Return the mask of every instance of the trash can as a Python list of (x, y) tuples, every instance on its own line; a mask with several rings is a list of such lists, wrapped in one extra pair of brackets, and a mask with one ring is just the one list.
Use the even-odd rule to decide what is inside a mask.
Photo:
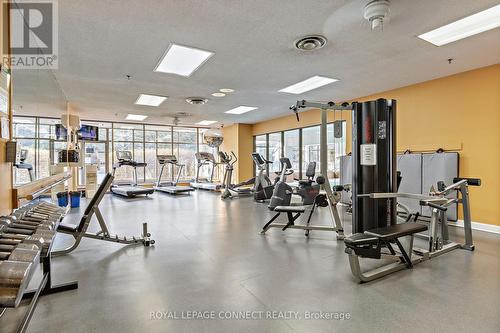
[(58, 200), (58, 205), (61, 207), (66, 207), (68, 204), (68, 192), (64, 192), (66, 191), (62, 192), (58, 192), (56, 195)]
[(70, 202), (71, 208), (75, 208), (80, 207), (80, 202), (81, 192), (79, 191), (71, 191), (70, 193), (69, 191), (70, 198)]

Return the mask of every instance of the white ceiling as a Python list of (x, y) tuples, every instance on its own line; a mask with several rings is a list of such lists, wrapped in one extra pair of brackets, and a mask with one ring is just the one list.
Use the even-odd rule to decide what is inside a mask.
[[(340, 101), (367, 95), (500, 62), (500, 29), (495, 29), (439, 48), (419, 39), (417, 35), (499, 3), (493, 0), (391, 0), (391, 19), (382, 32), (372, 32), (367, 21), (363, 20), (363, 8), (367, 1), (318, 0), (314, 1), (294, 0), (210, 0), (162, 0), (65, 0), (59, 2), (59, 68), (54, 74), (67, 100), (77, 108), (83, 119), (123, 121), (127, 113), (148, 115), (148, 123), (171, 123), (170, 115), (180, 111), (194, 114), (183, 122), (188, 125), (201, 120), (215, 120), (225, 123), (253, 123), (288, 114), (288, 107), (298, 99), (329, 100)], [(40, 83), (51, 76), (18, 71), (14, 74), (15, 110), (21, 114), (60, 115), (60, 109), (39, 106), (35, 101), (40, 98), (52, 101), (56, 82)], [(189, 78), (152, 72), (171, 41), (212, 51), (216, 54)], [(314, 75), (321, 75), (341, 79), (335, 83), (301, 95), (280, 94), (278, 90)], [(325, 48), (308, 53), (294, 49), (293, 42), (306, 34), (323, 34), (330, 40)], [(170, 96), (158, 109), (133, 104), (140, 92)], [(240, 105), (258, 106), (259, 110), (240, 115), (230, 115), (223, 112)], [(201, 96), (210, 99), (205, 106), (188, 105), (184, 99), (191, 96)], [(237, 91), (221, 99), (209, 95), (221, 88), (232, 88)], [(450, 65), (447, 61), (448, 57), (456, 60)], [(131, 80), (125, 79), (127, 74), (132, 76)]]

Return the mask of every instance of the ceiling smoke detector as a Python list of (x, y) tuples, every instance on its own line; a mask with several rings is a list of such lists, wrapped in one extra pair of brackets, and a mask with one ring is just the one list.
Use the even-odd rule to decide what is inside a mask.
[(322, 48), (323, 47), (327, 44), (327, 40), (324, 36), (318, 35), (310, 35), (301, 38), (295, 42), (295, 47), (300, 50), (309, 51)]
[(372, 30), (383, 30), (383, 24), (388, 21), (389, 17), (390, 2), (387, 0), (375, 0), (370, 2), (365, 6), (364, 11), (364, 18), (370, 22)]
[(186, 102), (193, 105), (202, 105), (207, 103), (208, 99), (200, 97), (190, 97), (186, 99)]

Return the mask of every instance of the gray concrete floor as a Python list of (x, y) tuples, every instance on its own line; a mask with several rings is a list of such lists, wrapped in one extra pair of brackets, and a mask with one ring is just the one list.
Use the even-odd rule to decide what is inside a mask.
[[(334, 332), (438, 332), (500, 332), (500, 236), (475, 231), (476, 252), (458, 250), (368, 284), (358, 285), (352, 278), (343, 245), (332, 232), (313, 232), (307, 240), (302, 231), (271, 229), (265, 236), (258, 233), (272, 214), (265, 205), (253, 202), (251, 197), (222, 202), (216, 193), (198, 191), (189, 196), (173, 197), (158, 192), (148, 199), (127, 199), (106, 195), (100, 207), (113, 232), (128, 235), (141, 234), (141, 222), (148, 222), (152, 235), (156, 242), (155, 247), (127, 246), (88, 239), (72, 254), (54, 259), (54, 284), (78, 279), (80, 289), (42, 297), (27, 332), (44, 332), (56, 330), (62, 332)], [(176, 312), (178, 318), (189, 311), (214, 311), (216, 318), (223, 311), (256, 311), (252, 315), (266, 317), (269, 311), (297, 311), (300, 319), (194, 320), (151, 319), (151, 312)], [(24, 307), (6, 312), (0, 320), (0, 332), (11, 332), (15, 327), (15, 319), (21, 315)], [(350, 320), (303, 319), (307, 312), (341, 312), (350, 314)], [(314, 218), (317, 224), (329, 224), (329, 214), (323, 207)], [(70, 237), (62, 235), (57, 240), (58, 248), (68, 244)], [(77, 222), (82, 210), (70, 213), (66, 220)], [(351, 232), (348, 215), (341, 213), (346, 221), (346, 232)]]

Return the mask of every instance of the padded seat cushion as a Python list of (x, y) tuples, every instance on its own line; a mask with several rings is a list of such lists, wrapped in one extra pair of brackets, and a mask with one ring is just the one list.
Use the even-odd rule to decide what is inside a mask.
[(306, 207), (304, 206), (276, 206), (274, 209), (275, 212), (285, 212), (300, 213), (304, 213), (306, 209)]
[(58, 232), (62, 232), (73, 233), (77, 231), (78, 225), (64, 224), (60, 223), (57, 229)]
[(366, 231), (365, 230), (365, 235), (373, 236), (377, 237), (382, 240), (389, 240), (417, 233), (422, 232), (427, 230), (427, 226), (422, 224), (410, 222), (398, 224), (383, 228), (378, 228)]
[(364, 245), (375, 244), (378, 242), (378, 238), (373, 236), (368, 235), (361, 233), (357, 233), (347, 237), (344, 239), (344, 243), (348, 246), (357, 246)]

